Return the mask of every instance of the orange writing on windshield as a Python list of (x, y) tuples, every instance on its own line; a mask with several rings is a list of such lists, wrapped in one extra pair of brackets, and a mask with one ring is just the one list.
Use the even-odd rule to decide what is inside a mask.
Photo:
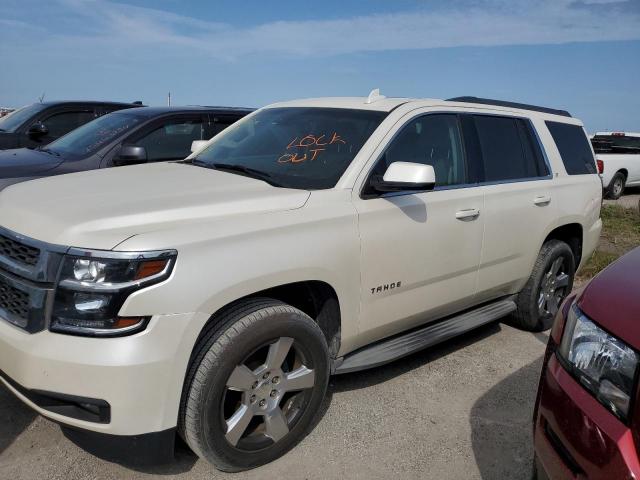
[(302, 155), (297, 152), (284, 154), (278, 159), (278, 163), (300, 163), (308, 160), (311, 161), (315, 160), (322, 152), (326, 150), (326, 147), (335, 144), (347, 144), (347, 142), (334, 131), (331, 136), (310, 134), (300, 137), (296, 137), (287, 145), (286, 150), (301, 148), (305, 148), (306, 152)]

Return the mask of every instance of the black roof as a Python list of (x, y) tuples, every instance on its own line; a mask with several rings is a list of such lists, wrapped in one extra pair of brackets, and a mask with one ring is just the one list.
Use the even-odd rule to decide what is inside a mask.
[(507, 107), (540, 112), (568, 117), (572, 117), (568, 111), (562, 110), (527, 104), (506, 101), (482, 98), (471, 96), (462, 96), (448, 99), (446, 101), (451, 101), (465, 103), (471, 103)]
[(152, 117), (168, 114), (177, 113), (202, 112), (217, 114), (240, 114), (245, 115), (254, 111), (254, 109), (249, 108), (206, 106), (166, 106), (162, 107), (149, 107), (121, 110), (112, 113), (121, 114), (133, 114), (141, 116)]
[(45, 101), (40, 103), (43, 105), (49, 106), (68, 105), (85, 104), (96, 105), (106, 105), (125, 106), (129, 107), (134, 106), (142, 106), (142, 103), (138, 101), (132, 102), (125, 102), (103, 101), (87, 100), (89, 101), (79, 100), (62, 100), (60, 101)]

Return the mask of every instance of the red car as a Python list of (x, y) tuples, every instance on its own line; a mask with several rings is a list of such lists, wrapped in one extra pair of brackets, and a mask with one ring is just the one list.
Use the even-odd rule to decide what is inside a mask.
[(583, 290), (568, 297), (559, 312), (552, 330), (545, 356), (534, 413), (535, 479), (597, 479), (616, 480), (640, 478), (640, 464), (638, 456), (640, 445), (640, 391), (639, 387), (640, 337), (640, 248), (636, 248), (600, 273)]

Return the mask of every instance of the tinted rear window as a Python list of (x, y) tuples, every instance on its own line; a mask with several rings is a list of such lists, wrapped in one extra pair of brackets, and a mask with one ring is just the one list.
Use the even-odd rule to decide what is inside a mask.
[(640, 137), (617, 135), (596, 135), (592, 140), (592, 144), (596, 153), (625, 154), (640, 154)]
[(557, 146), (566, 170), (569, 175), (594, 174), (597, 172), (594, 157), (585, 133), (582, 127), (558, 122), (547, 121), (546, 124)]
[(534, 140), (530, 125), (521, 119), (507, 117), (475, 115), (475, 123), (484, 163), (484, 180), (488, 182), (534, 178), (548, 175), (538, 143)]

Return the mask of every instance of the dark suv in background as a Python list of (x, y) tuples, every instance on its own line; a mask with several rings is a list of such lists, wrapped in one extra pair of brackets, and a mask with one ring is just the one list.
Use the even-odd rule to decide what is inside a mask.
[(142, 106), (141, 102), (126, 103), (86, 101), (57, 101), (51, 102), (36, 103), (23, 107), (0, 119), (0, 150), (23, 147), (32, 148), (45, 145), (61, 137), (72, 130), (101, 116), (118, 110)]
[(46, 146), (35, 149), (22, 148), (0, 152), (0, 190), (10, 185), (31, 179), (122, 165), (183, 159), (189, 155), (193, 141), (210, 139), (225, 128), (249, 113), (251, 109), (220, 107), (145, 107), (114, 112), (88, 123)]

